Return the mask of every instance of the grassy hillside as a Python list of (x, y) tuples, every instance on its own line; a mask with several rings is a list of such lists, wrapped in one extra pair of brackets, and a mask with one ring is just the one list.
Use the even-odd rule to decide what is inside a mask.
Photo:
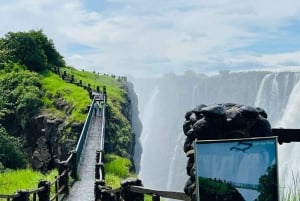
[(57, 75), (50, 71), (46, 71), (42, 73), (42, 77), (41, 81), (46, 93), (43, 98), (44, 106), (43, 110), (56, 115), (60, 117), (64, 116), (63, 111), (59, 110), (54, 107), (54, 103), (57, 98), (61, 98), (65, 100), (70, 106), (72, 110), (70, 114), (67, 117), (67, 124), (71, 122), (83, 122), (86, 117), (86, 109), (88, 105), (89, 105), (91, 101), (88, 97), (88, 92), (82, 88), (77, 86), (73, 84), (67, 83), (63, 80)]

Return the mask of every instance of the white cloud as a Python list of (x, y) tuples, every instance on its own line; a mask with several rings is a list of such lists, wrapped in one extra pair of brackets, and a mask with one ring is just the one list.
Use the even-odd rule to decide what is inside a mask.
[[(297, 66), (299, 62), (297, 58), (300, 52), (284, 52), (276, 54), (269, 54), (263, 52), (255, 55), (249, 53), (246, 47), (261, 41), (277, 38), (284, 41), (282, 27), (292, 20), (299, 20), (300, 1), (296, 0), (279, 0), (275, 2), (270, 0), (257, 0), (249, 1), (227, 0), (206, 1), (202, 0), (166, 0), (162, 1), (130, 0), (126, 1), (116, 0), (103, 1), (103, 8), (95, 8), (88, 10), (84, 3), (92, 3), (93, 1), (68, 0), (64, 1), (54, 0), (44, 0), (40, 1), (28, 0), (12, 0), (1, 3), (0, 12), (1, 19), (8, 19), (0, 21), (0, 34), (3, 35), (9, 31), (23, 31), (42, 28), (47, 35), (53, 40), (57, 48), (65, 57), (68, 63), (80, 69), (85, 68), (118, 74), (155, 75), (170, 71), (177, 73), (184, 73), (188, 68), (199, 72), (217, 71), (222, 68), (226, 68), (234, 70), (242, 69), (257, 65), (257, 67), (269, 67)], [(87, 47), (91, 47), (90, 51), (86, 51), (79, 54), (72, 46), (78, 44)], [(239, 51), (233, 49), (244, 49)]]

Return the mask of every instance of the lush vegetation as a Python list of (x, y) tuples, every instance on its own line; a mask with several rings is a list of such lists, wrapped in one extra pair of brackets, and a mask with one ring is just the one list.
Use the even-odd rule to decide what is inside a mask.
[[(42, 96), (41, 90), (42, 86), (40, 81), (39, 74), (25, 70), (18, 72), (8, 72), (0, 76), (0, 121), (4, 126), (11, 124), (14, 120), (18, 121), (14, 124), (19, 126), (23, 129), (27, 126), (32, 117), (37, 113), (42, 104), (41, 98)], [(15, 129), (7, 127), (10, 132)], [(16, 132), (12, 134), (17, 134)]]
[(45, 36), (41, 30), (37, 31), (32, 30), (28, 32), (10, 32), (6, 34), (4, 38), (0, 40), (0, 46), (1, 52), (0, 57), (0, 61), (4, 62), (8, 62), (17, 63), (26, 66), (30, 70), (37, 71), (41, 71), (51, 66), (64, 66), (65, 64), (63, 58), (56, 50), (53, 42)]
[(45, 175), (39, 172), (35, 171), (31, 169), (22, 169), (24, 170), (9, 171), (5, 171), (7, 172), (0, 173), (0, 194), (12, 194), (16, 192), (16, 190), (25, 189), (35, 189), (39, 186), (38, 185), (39, 180), (43, 179), (49, 181), (53, 181), (55, 177), (58, 174), (56, 170), (54, 170)]
[(6, 168), (10, 169), (23, 168), (27, 165), (22, 147), (26, 141), (25, 134), (28, 133), (29, 126), (34, 116), (39, 113), (44, 104), (43, 99), (43, 95), (44, 89), (41, 82), (41, 77), (37, 72), (45, 71), (48, 67), (64, 65), (63, 57), (57, 52), (52, 41), (47, 38), (41, 31), (18, 32), (14, 33), (10, 32), (5, 35), (5, 37), (0, 39), (0, 114), (1, 134), (1, 140), (0, 161), (2, 169)]
[[(129, 120), (129, 102), (125, 85), (123, 79), (112, 76), (91, 72), (80, 71), (70, 67), (65, 67), (65, 63), (62, 56), (57, 52), (52, 41), (45, 36), (41, 30), (37, 31), (32, 30), (28, 32), (10, 32), (0, 39), (0, 173), (0, 194), (7, 194), (15, 192), (18, 189), (35, 189), (39, 180), (45, 176), (29, 169), (12, 171), (12, 169), (17, 169), (29, 167), (28, 158), (30, 157), (24, 148), (25, 143), (29, 146), (35, 146), (28, 141), (28, 137), (33, 139), (38, 137), (35, 133), (31, 133), (30, 125), (35, 117), (40, 114), (48, 114), (64, 120), (64, 135), (59, 137), (66, 139), (69, 138), (75, 139), (79, 136), (71, 135), (70, 128), (71, 123), (84, 123), (87, 113), (87, 107), (91, 102), (88, 92), (83, 88), (70, 83), (65, 82), (60, 76), (51, 71), (53, 68), (59, 68), (61, 72), (66, 71), (69, 75), (73, 75), (77, 81), (81, 80), (84, 85), (90, 84), (93, 89), (99, 86), (101, 90), (106, 87), (107, 95), (107, 115), (105, 150), (106, 153), (114, 153), (106, 156), (107, 163), (106, 168), (107, 178), (107, 182), (114, 184), (111, 186), (119, 186), (121, 180), (128, 176), (131, 176), (130, 170), (132, 167), (130, 159), (130, 155), (132, 152), (132, 137), (131, 128)], [(59, 108), (59, 102), (64, 102), (67, 106), (63, 108)], [(25, 184), (21, 185), (12, 181), (21, 181)], [(50, 182), (52, 179), (46, 178)]]
[(26, 159), (24, 154), (21, 150), (21, 144), (19, 140), (19, 139), (9, 135), (8, 134), (3, 126), (0, 123), (0, 173), (4, 171), (5, 168), (15, 169), (16, 168), (25, 168), (26, 166)]
[[(63, 80), (56, 74), (50, 71), (45, 71), (40, 75), (42, 75), (41, 82), (44, 89), (45, 89), (45, 93), (43, 99), (44, 106), (43, 111), (50, 113), (62, 118), (66, 118), (65, 120), (65, 124), (68, 125), (75, 122), (84, 122), (86, 117), (87, 111), (87, 107), (91, 102), (88, 95), (88, 92), (82, 88), (70, 83), (67, 83)], [(55, 102), (58, 100), (62, 100), (67, 102), (68, 106), (65, 110), (61, 110), (55, 106)]]
[(120, 186), (120, 182), (124, 179), (128, 177), (133, 177), (134, 175), (130, 172), (131, 164), (130, 160), (129, 160), (126, 158), (122, 157), (112, 154), (106, 154), (104, 160), (104, 167), (106, 174), (105, 176), (106, 180), (106, 185), (116, 188)]

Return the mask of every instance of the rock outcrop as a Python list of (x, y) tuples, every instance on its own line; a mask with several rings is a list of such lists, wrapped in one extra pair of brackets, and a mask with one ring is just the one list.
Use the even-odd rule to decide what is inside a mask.
[[(75, 148), (76, 144), (77, 138), (73, 139), (69, 139), (63, 140), (63, 136), (65, 137), (69, 135), (66, 131), (66, 126), (64, 120), (50, 114), (39, 114), (32, 123), (30, 130), (31, 135), (27, 135), (27, 142), (28, 146), (31, 146), (31, 152), (32, 154), (30, 162), (31, 162), (33, 168), (45, 171), (53, 167), (55, 158), (62, 160), (67, 158), (69, 152)], [(72, 136), (79, 136), (83, 127), (83, 123), (75, 123), (70, 126), (71, 127), (70, 132)]]

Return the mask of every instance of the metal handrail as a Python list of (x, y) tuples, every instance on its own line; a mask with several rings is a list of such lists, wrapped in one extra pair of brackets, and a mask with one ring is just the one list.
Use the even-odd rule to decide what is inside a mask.
[(79, 139), (77, 143), (76, 150), (75, 148), (76, 156), (76, 168), (79, 169), (80, 162), (81, 156), (82, 151), (85, 143), (88, 131), (90, 124), (91, 119), (93, 112), (95, 100), (95, 98), (94, 98), (91, 105), (89, 109), (88, 115), (85, 122)]

